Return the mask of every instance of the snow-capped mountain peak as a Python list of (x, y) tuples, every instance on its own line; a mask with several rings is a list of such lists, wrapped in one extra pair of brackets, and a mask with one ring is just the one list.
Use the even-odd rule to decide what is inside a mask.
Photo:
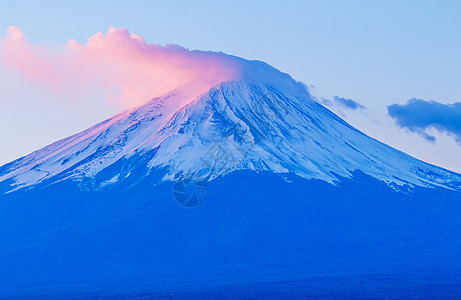
[[(220, 83), (211, 87), (193, 82), (150, 101), (142, 106), (125, 111), (82, 132), (54, 143), (0, 168), (0, 182), (9, 182), (12, 188), (8, 191), (34, 186), (41, 183), (51, 184), (62, 180), (95, 181), (93, 188), (100, 188), (120, 182), (133, 175), (129, 162), (141, 158), (145, 175), (160, 169), (164, 172), (163, 180), (171, 180), (193, 174), (197, 179), (211, 180), (237, 170), (265, 171), (277, 173), (292, 173), (305, 178), (315, 178), (334, 183), (341, 177), (352, 177), (354, 172), (358, 170), (391, 184), (453, 187), (461, 181), (460, 175), (422, 162), (369, 137), (352, 127), (313, 99), (303, 84), (295, 81), (289, 76), (261, 62), (245, 62), (241, 64), (242, 70), (234, 80)], [(118, 169), (96, 182), (95, 178), (103, 171), (116, 165)]]

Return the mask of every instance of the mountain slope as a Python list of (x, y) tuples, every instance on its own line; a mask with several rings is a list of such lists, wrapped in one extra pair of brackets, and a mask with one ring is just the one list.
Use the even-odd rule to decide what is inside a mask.
[[(456, 298), (461, 296), (461, 217), (460, 193), (443, 188), (414, 188), (410, 194), (396, 192), (380, 181), (362, 173), (355, 173), (352, 179), (342, 178), (337, 187), (321, 180), (307, 180), (295, 175), (287, 175), (286, 179), (276, 174), (267, 172), (238, 171), (208, 183), (208, 198), (199, 206), (191, 209), (179, 205), (172, 196), (173, 184), (168, 182), (157, 183), (159, 178), (152, 173), (133, 186), (122, 182), (116, 187), (99, 190), (82, 190), (67, 180), (43, 188), (11, 193), (2, 197), (0, 203), (0, 289), (1, 298), (85, 298), (120, 298), (139, 297), (168, 299), (215, 298), (285, 298), (288, 293), (294, 293), (292, 298), (389, 298)], [(274, 294), (263, 296), (270, 289)]]

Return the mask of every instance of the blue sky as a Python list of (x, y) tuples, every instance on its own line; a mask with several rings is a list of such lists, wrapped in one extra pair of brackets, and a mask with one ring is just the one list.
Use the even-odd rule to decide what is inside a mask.
[[(388, 116), (387, 106), (397, 103), (402, 105), (414, 98), (437, 101), (443, 104), (450, 104), (461, 101), (461, 1), (206, 1), (180, 2), (174, 1), (36, 1), (4, 2), (0, 3), (0, 30), (6, 30), (11, 25), (19, 26), (30, 42), (51, 45), (64, 44), (70, 37), (82, 43), (97, 32), (106, 32), (109, 26), (124, 27), (144, 37), (148, 42), (180, 44), (190, 49), (220, 51), (250, 59), (261, 59), (311, 86), (315, 96), (333, 101), (334, 96), (355, 101), (367, 108), (355, 111), (334, 104), (330, 108), (355, 126), (372, 136), (423, 160), (461, 172), (461, 147), (451, 133), (428, 127), (426, 134), (437, 137), (436, 141), (430, 141), (422, 134), (394, 125), (394, 120)], [(59, 104), (59, 95), (50, 93), (8, 70), (0, 68), (0, 105), (0, 138), (5, 146), (0, 151), (0, 164), (4, 163), (89, 126), (117, 112), (117, 108), (100, 104), (91, 100), (102, 96), (95, 91), (74, 96), (87, 98), (71, 108)], [(31, 98), (36, 99), (40, 104), (31, 102)]]

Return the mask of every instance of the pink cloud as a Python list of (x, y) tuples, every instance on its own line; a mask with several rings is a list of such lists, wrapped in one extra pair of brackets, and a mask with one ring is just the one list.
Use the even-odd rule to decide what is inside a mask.
[(131, 33), (126, 29), (110, 27), (106, 34), (98, 33), (90, 37), (84, 45), (70, 39), (66, 45), (55, 47), (31, 44), (27, 41), (19, 28), (12, 26), (8, 28), (6, 37), (0, 41), (0, 61), (4, 66), (17, 72), (36, 83), (53, 91), (64, 92), (80, 91), (94, 87), (101, 88), (107, 93), (108, 99), (113, 99), (124, 106), (139, 105), (151, 98), (192, 82), (196, 86), (206, 88), (234, 78), (239, 71), (239, 64), (229, 56), (219, 53), (196, 51), (190, 51), (182, 47), (175, 45), (162, 46), (154, 44), (149, 44), (139, 35)]

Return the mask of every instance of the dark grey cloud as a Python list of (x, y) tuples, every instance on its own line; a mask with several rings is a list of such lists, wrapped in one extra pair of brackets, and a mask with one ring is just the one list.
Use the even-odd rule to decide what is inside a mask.
[(421, 135), (429, 141), (433, 142), (437, 139), (435, 137), (427, 133), (427, 129), (434, 128), (440, 132), (444, 132), (455, 137), (456, 141), (461, 145), (461, 101), (453, 104), (445, 104), (434, 101), (426, 101), (422, 99), (410, 99), (407, 103), (402, 105), (398, 104), (393, 104), (387, 107), (389, 116), (390, 116), (396, 121), (396, 125)]
[(347, 109), (356, 110), (361, 109), (365, 109), (365, 106), (351, 99), (344, 98), (336, 96), (334, 96), (334, 99), (333, 99), (336, 104)]

